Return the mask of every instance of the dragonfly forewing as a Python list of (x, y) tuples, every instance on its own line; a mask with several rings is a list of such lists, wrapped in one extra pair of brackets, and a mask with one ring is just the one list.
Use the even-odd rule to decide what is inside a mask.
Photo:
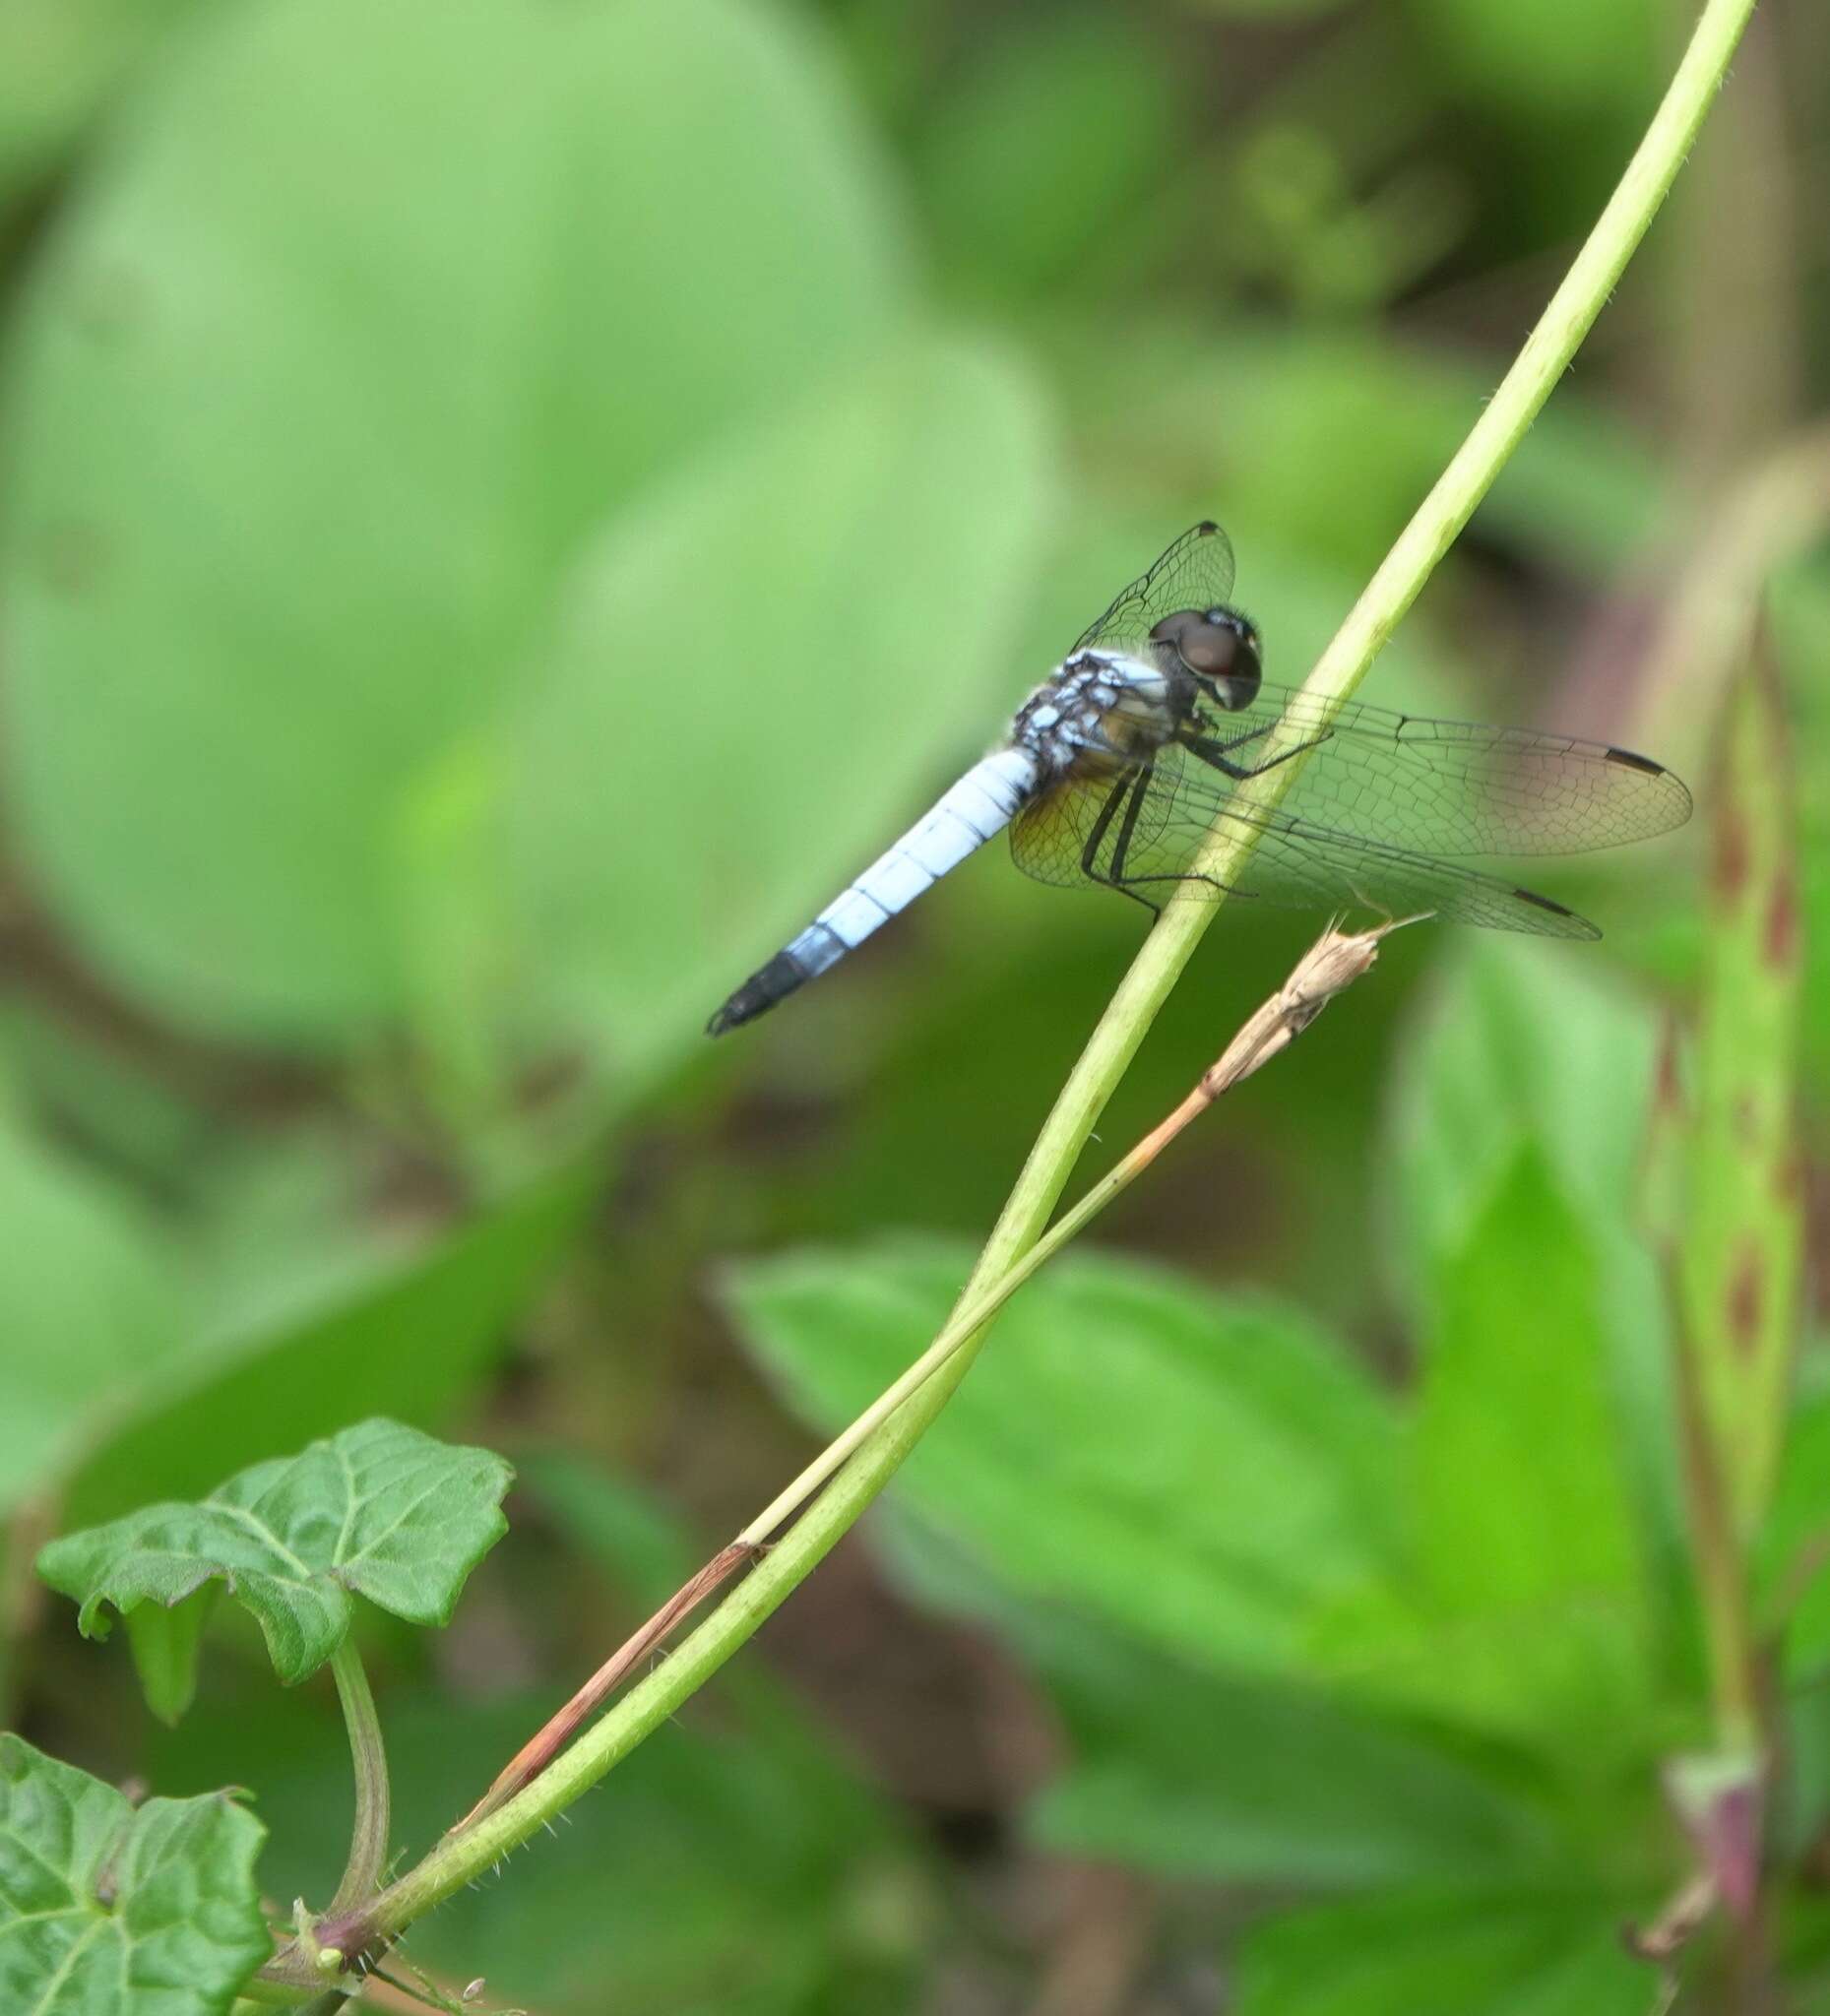
[[(1310, 745), (1290, 780), (1281, 807), (1293, 815), (1360, 839), (1434, 853), (1498, 857), (1587, 851), (1649, 839), (1682, 824), (1692, 810), (1688, 790), (1673, 774), (1648, 759), (1609, 744), (1487, 724), (1431, 719), (1350, 702), (1332, 716), (1304, 695), (1265, 685), (1251, 705), (1238, 711), (1202, 707), (1202, 736), (1235, 745), (1229, 759), (1241, 771), (1260, 765), (1280, 724), (1287, 739)], [(1211, 769), (1207, 789), (1222, 796), (1237, 785), (1224, 770)]]

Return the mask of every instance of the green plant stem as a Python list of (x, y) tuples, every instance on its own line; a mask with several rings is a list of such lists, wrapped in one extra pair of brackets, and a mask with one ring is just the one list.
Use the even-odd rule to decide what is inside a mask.
[[(1303, 689), (1305, 722), (1329, 714), (1351, 695), (1553, 390), (1658, 211), (1725, 75), (1754, 0), (1709, 0), (1676, 74), (1616, 190), (1495, 394), (1322, 655)], [(623, 1698), (534, 1783), (475, 1825), (446, 1840), (344, 1927), (323, 1926), (324, 1938), (348, 1950), (389, 1938), (492, 1865), (589, 1789), (709, 1679), (825, 1556), (888, 1481), (969, 1369), (983, 1330), (945, 1361), (878, 1430), (771, 1553), (664, 1664)], [(1173, 896), (1110, 1001), (1049, 1115), (957, 1306), (968, 1307), (1004, 1276), (1040, 1236), (1095, 1122), (1212, 917), (1215, 906), (1191, 883)], [(1208, 842), (1196, 867), (1223, 885), (1252, 850), (1250, 820), (1234, 818)], [(1299, 755), (1244, 784), (1229, 804), (1233, 813), (1274, 807), (1302, 762)]]
[(1134, 1151), (1103, 1178), (1027, 1250), (1016, 1256), (1007, 1272), (968, 1303), (966, 1296), (927, 1350), (823, 1454), (817, 1462), (743, 1530), (738, 1539), (760, 1542), (830, 1477), (956, 1354), (984, 1330), (1018, 1289), (1066, 1244), (1149, 1165), (1155, 1154), (1140, 1160)]
[(383, 1739), (373, 1697), (352, 1634), (347, 1634), (332, 1657), (332, 1669), (350, 1743), (354, 1783), (354, 1812), (351, 1841), (347, 1865), (329, 1909), (332, 1915), (346, 1913), (373, 1894), (386, 1864), (391, 1824), (391, 1793)]
[(1371, 968), (1380, 942), (1398, 923), (1346, 934), (1333, 922), (1299, 962), (1287, 982), (1248, 1021), (1185, 1098), (979, 1294), (962, 1299), (932, 1344), (737, 1536), (734, 1544), (756, 1550), (832, 1477), (889, 1417), (905, 1405), (948, 1360), (981, 1332), (1020, 1287), (1146, 1170), (1181, 1132), (1245, 1076), (1250, 1076), (1311, 1023), (1330, 999)]
[(1181, 1102), (969, 1307), (955, 1312), (931, 1346), (809, 1463), (758, 1516), (696, 1572), (616, 1650), (516, 1754), (473, 1808), (448, 1831), (454, 1834), (473, 1827), (538, 1778), (642, 1659), (649, 1658), (705, 1600), (767, 1553), (772, 1533), (794, 1515), (913, 1395), (980, 1331), (1023, 1284), (1154, 1162), (1172, 1140), (1231, 1087), (1263, 1066), (1314, 1021), (1328, 1001), (1372, 968), (1379, 944), (1397, 923), (1347, 934), (1332, 922), (1274, 996), (1253, 1014)]

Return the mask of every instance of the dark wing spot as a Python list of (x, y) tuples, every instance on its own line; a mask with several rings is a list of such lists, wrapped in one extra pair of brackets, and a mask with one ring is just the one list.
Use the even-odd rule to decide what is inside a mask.
[(1220, 532), (1217, 523), (1210, 521), (1202, 521), (1196, 529), (1197, 533), (1202, 536), (1212, 536)]
[(1529, 888), (1516, 885), (1510, 893), (1519, 900), (1548, 914), (1564, 920), (1569, 928), (1560, 935), (1592, 941), (1603, 937), (1602, 930), (1589, 919), (1557, 901)]
[(1608, 746), (1606, 753), (1607, 760), (1653, 776), (1663, 776), (1668, 774), (1664, 766), (1638, 753), (1614, 746)]

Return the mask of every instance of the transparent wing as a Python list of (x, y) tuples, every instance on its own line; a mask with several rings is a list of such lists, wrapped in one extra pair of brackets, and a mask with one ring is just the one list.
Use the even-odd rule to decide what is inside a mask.
[[(1200, 731), (1212, 744), (1230, 744), (1225, 760), (1246, 770), (1262, 762), (1271, 731), (1281, 720), (1313, 743), (1281, 806), (1293, 818), (1362, 840), (1432, 853), (1508, 856), (1584, 851), (1647, 839), (1678, 826), (1690, 815), (1691, 799), (1682, 782), (1655, 762), (1611, 745), (1484, 724), (1435, 720), (1350, 703), (1328, 724), (1318, 708), (1295, 692), (1265, 685), (1251, 706), (1233, 713), (1203, 704)], [(1187, 757), (1179, 799), (1197, 814), (1233, 791), (1237, 782)]]
[(1097, 782), (1068, 782), (1028, 806), (1012, 828), (1012, 855), (1024, 870), (1042, 881), (1071, 886), (1116, 884), (1151, 903), (1162, 904), (1175, 884), (1190, 881), (1192, 863), (1212, 826), (1232, 823), (1257, 835), (1254, 850), (1223, 892), (1291, 908), (1321, 910), (1349, 907), (1394, 916), (1422, 913), (1477, 925), (1564, 938), (1594, 939), (1598, 928), (1560, 904), (1497, 877), (1386, 843), (1333, 830), (1283, 810), (1266, 814), (1231, 804), (1230, 794), (1210, 788), (1197, 759), (1171, 747), (1158, 755), (1127, 835), (1124, 816), (1140, 772)]
[(1097, 647), (1141, 644), (1162, 617), (1187, 608), (1204, 608), (1228, 602), (1234, 579), (1234, 557), (1228, 536), (1215, 524), (1204, 520), (1175, 540), (1143, 575), (1124, 589), (1098, 620), (1079, 637), (1068, 656)]
[[(1011, 850), (1016, 864), (1035, 879), (1058, 886), (1089, 886), (1109, 879), (1109, 865), (1124, 834), (1129, 793), (1143, 772), (1139, 766), (1130, 766), (1103, 779), (1067, 782), (1030, 801), (1011, 824)], [(1173, 793), (1157, 788), (1154, 775), (1131, 821), (1130, 848), (1153, 845), (1161, 840), (1173, 804)], [(1088, 854), (1096, 834), (1100, 836), (1095, 852)], [(1161, 901), (1161, 891), (1150, 900)]]

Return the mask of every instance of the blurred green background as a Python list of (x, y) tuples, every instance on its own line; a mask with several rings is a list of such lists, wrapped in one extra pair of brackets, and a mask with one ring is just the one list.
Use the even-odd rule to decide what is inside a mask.
[[(143, 1711), (122, 1647), (85, 1645), (28, 1570), (34, 1544), (381, 1413), (505, 1450), (521, 1469), (512, 1529), (443, 1635), (367, 1621), (408, 1848), (419, 1852), (598, 1660), (927, 1340), (1144, 923), (1131, 905), (1040, 889), (990, 848), (821, 984), (714, 1048), (704, 1017), (969, 762), (1111, 593), (1198, 516), (1228, 525), (1273, 677), (1295, 683), (1469, 423), (1612, 186), (1691, 26), (1680, 0), (0, 0), (0, 1506), (7, 1518), (5, 1719), (103, 1776), (257, 1789), (272, 1897), (326, 1899), (347, 1826), (347, 1759), (328, 1679), (281, 1695), (244, 1621), (220, 1620), (197, 1709), (172, 1732)], [(421, 1928), (410, 1960), (545, 2012), (1646, 2016), (1663, 1990), (1617, 1930), (1652, 1919), (1691, 1866), (1660, 1767), (1711, 1741), (1658, 1276), (1634, 1205), (1663, 1017), (1707, 992), (1703, 857), (1722, 704), (1747, 662), (1714, 615), (1752, 578), (1793, 725), (1807, 976), (1801, 1080), (1807, 1166), (1830, 1091), (1827, 645), (1830, 14), (1773, 0), (1663, 218), (1580, 360), (1363, 690), (1375, 702), (1601, 735), (1657, 751), (1706, 801), (1688, 834), (1535, 878), (1605, 924), (1605, 945), (1554, 948), (1420, 928), (1292, 1055), (1230, 1100), (1011, 1312), (902, 1481), (732, 1670), (532, 1852)], [(1800, 2009), (1830, 2007), (1830, 1605), (1783, 1575), (1770, 1623), (1788, 1776), (1773, 1803), (1768, 1959)], [(1098, 1165), (1177, 1099), (1316, 925), (1235, 909), (1221, 917), (1103, 1123)], [(1814, 1535), (1829, 1494), (1804, 1461), (1781, 1483), (1772, 1548)], [(1830, 1456), (1808, 1357), (1795, 1448)], [(1695, 2007), (1735, 2007), (1704, 1956)]]

